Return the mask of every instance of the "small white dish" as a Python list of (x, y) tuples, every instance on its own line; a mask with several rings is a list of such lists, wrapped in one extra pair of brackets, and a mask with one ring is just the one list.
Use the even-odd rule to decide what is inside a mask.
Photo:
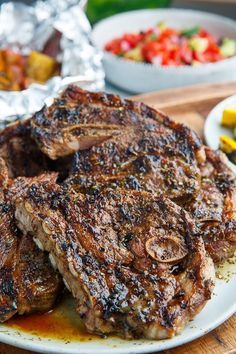
[[(189, 85), (197, 83), (211, 82), (215, 82), (223, 80), (232, 80), (236, 75), (236, 57), (226, 59), (216, 63), (210, 64), (206, 64), (196, 67), (187, 66), (179, 67), (162, 67), (151, 64), (139, 63), (125, 60), (105, 51), (103, 61), (107, 80), (112, 83), (125, 90), (134, 93), (138, 93), (147, 92), (174, 87)], [(93, 29), (92, 36), (94, 43), (102, 50), (108, 41), (127, 32), (134, 32), (154, 26), (159, 22), (163, 21), (172, 27), (181, 29), (188, 28), (198, 25), (207, 29), (218, 38), (224, 37), (235, 38), (236, 30), (236, 22), (224, 17), (199, 11), (180, 9), (156, 9), (152, 10), (142, 10), (132, 11), (112, 16), (99, 22)]]
[[(232, 133), (231, 130), (221, 126), (221, 122), (223, 111), (226, 107), (236, 107), (236, 95), (227, 98), (216, 105), (207, 116), (204, 127), (204, 134), (205, 140), (208, 146), (215, 150), (219, 148), (219, 141), (221, 135), (227, 135), (231, 137), (232, 137)], [(229, 161), (228, 160), (229, 165), (235, 172), (236, 174), (236, 165), (235, 165)]]

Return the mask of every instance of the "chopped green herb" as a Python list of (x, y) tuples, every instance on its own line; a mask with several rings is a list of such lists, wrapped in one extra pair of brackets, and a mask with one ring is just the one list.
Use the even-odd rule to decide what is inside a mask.
[(188, 38), (198, 33), (200, 28), (197, 26), (195, 26), (195, 27), (183, 30), (181, 33), (181, 35), (186, 37)]

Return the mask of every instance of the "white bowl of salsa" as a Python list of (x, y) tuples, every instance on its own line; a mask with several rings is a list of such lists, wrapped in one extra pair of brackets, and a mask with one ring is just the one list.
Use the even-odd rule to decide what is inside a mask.
[[(148, 92), (173, 87), (184, 86), (198, 83), (224, 81), (236, 79), (236, 57), (232, 52), (232, 44), (236, 39), (236, 22), (224, 17), (199, 11), (176, 9), (158, 9), (156, 10), (141, 10), (124, 13), (110, 17), (98, 23), (93, 30), (93, 41), (104, 53), (104, 66), (107, 80), (113, 84), (127, 91), (134, 93)], [(166, 51), (160, 38), (168, 31), (173, 32), (169, 42), (167, 40)], [(207, 45), (207, 37), (210, 33), (210, 41), (216, 42), (212, 46), (212, 54)], [(228, 56), (223, 56), (222, 47), (227, 41), (230, 45), (225, 45)], [(148, 42), (145, 36), (148, 30), (154, 45)], [(168, 47), (171, 43), (177, 50), (170, 53)], [(137, 42), (133, 43), (126, 34), (137, 34), (132, 37)], [(115, 38), (118, 43), (118, 49), (113, 46)], [(120, 48), (120, 38), (122, 42), (122, 52), (119, 52)], [(181, 57), (178, 51), (180, 44), (182, 53)], [(218, 54), (216, 46), (221, 50)]]

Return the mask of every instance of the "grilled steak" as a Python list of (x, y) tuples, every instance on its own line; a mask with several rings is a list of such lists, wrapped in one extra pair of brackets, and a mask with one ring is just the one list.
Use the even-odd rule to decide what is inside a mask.
[[(191, 213), (197, 220), (203, 234), (207, 249), (215, 261), (227, 258), (235, 252), (235, 237), (234, 214), (227, 212), (229, 208), (223, 205), (229, 201), (232, 204), (235, 187), (235, 179), (221, 158), (215, 158), (215, 164), (210, 156), (215, 154), (209, 149), (206, 150), (194, 133), (187, 128), (171, 121), (161, 113), (154, 110), (143, 104), (121, 99), (117, 96), (98, 93), (91, 93), (71, 86), (49, 107), (44, 107), (40, 112), (36, 114), (31, 123), (32, 135), (44, 153), (54, 159), (77, 150), (74, 160), (70, 178), (67, 182), (73, 185), (77, 191), (92, 193), (107, 186), (114, 188), (118, 187), (164, 194)], [(218, 187), (219, 177), (223, 185), (231, 186), (224, 191)], [(206, 161), (205, 150), (209, 156)], [(222, 170), (229, 171), (222, 174)]]
[(45, 107), (35, 115), (31, 123), (32, 135), (39, 145), (43, 152), (53, 159), (81, 149), (85, 151), (78, 152), (75, 160), (73, 173), (94, 175), (105, 174), (110, 176), (114, 174), (122, 174), (128, 166), (138, 173), (143, 173), (150, 190), (165, 189), (171, 198), (184, 200), (193, 197), (199, 189), (200, 175), (197, 163), (204, 161), (204, 152), (200, 141), (192, 131), (180, 124), (175, 123), (159, 112), (141, 103), (137, 103), (127, 100), (122, 100), (117, 96), (98, 93), (92, 93), (70, 86), (49, 108)]
[[(194, 135), (186, 128), (169, 120), (160, 113), (144, 105), (126, 100), (122, 100), (115, 96), (111, 95), (89, 93), (70, 86), (51, 107), (45, 108), (35, 116), (32, 124), (33, 134), (44, 152), (53, 158), (72, 151), (83, 149), (92, 143), (95, 144), (89, 148), (76, 153), (73, 166), (72, 176), (69, 180), (77, 190), (94, 193), (96, 189), (103, 188), (107, 185), (114, 188), (118, 187), (155, 192), (160, 191), (192, 213), (193, 217), (201, 220), (201, 213), (215, 213), (213, 204), (207, 205), (204, 200), (209, 191), (209, 183), (206, 184), (206, 173), (210, 174), (211, 184), (215, 185), (214, 177), (218, 175), (217, 171), (228, 170), (222, 159), (216, 159), (214, 166), (205, 160), (205, 149)], [(201, 227), (208, 250), (215, 261), (230, 257), (235, 250), (234, 235), (235, 235), (232, 216), (228, 215), (227, 221), (222, 222), (226, 215), (223, 211), (218, 211), (218, 218), (221, 222), (198, 223)], [(76, 141), (72, 150), (66, 148), (61, 151), (61, 144), (66, 141)], [(101, 136), (99, 132), (105, 133), (107, 128), (107, 135), (105, 141), (92, 140), (92, 136)], [(228, 178), (235, 181), (231, 173), (225, 173), (223, 178), (226, 185)], [(225, 198), (221, 191), (215, 187), (219, 198)], [(217, 244), (221, 251), (216, 252)], [(231, 195), (234, 189), (231, 183)], [(85, 144), (87, 138), (89, 143)], [(207, 150), (209, 155), (211, 150)]]
[(67, 177), (72, 164), (72, 157), (68, 156), (57, 160), (58, 161), (52, 161), (39, 150), (38, 146), (32, 138), (30, 130), (30, 121), (28, 120), (21, 122), (17, 122), (8, 126), (4, 129), (0, 131), (0, 156), (5, 162), (7, 166), (8, 172), (10, 178), (15, 178), (19, 176), (27, 176), (31, 177), (36, 176), (47, 171), (55, 171), (59, 172), (59, 179), (62, 180)]
[(41, 152), (38, 148), (36, 144), (33, 140), (30, 135), (30, 129), (29, 121), (22, 122), (17, 122), (8, 126), (4, 129), (0, 131), (0, 156), (5, 162), (7, 166), (10, 179), (20, 176), (35, 176), (48, 169), (47, 158)]
[(195, 225), (186, 212), (168, 199), (147, 192), (127, 191), (120, 189), (114, 190), (108, 189), (99, 194), (87, 195), (77, 193), (68, 186), (61, 187), (53, 183), (36, 183), (30, 187), (26, 196), (17, 200), (16, 207), (16, 216), (20, 229), (32, 233), (50, 254), (52, 262), (56, 264), (68, 287), (78, 301), (78, 311), (88, 330), (100, 334), (116, 333), (126, 337), (143, 337), (155, 339), (169, 338), (181, 331), (188, 321), (194, 317), (202, 308), (211, 295), (214, 277), (214, 268), (211, 259), (206, 255), (203, 241), (196, 233)]
[(14, 195), (13, 190), (10, 192), (2, 189), (7, 187), (7, 171), (2, 160), (0, 158), (0, 177), (1, 188), (0, 191), (0, 322), (4, 322), (10, 318), (16, 313), (20, 314), (31, 313), (36, 311), (43, 312), (51, 310), (61, 290), (61, 282), (59, 274), (53, 270), (49, 262), (47, 254), (39, 250), (33, 241), (31, 236), (22, 234), (16, 226), (14, 215), (14, 207), (11, 199)]
[[(183, 199), (176, 199), (176, 202), (189, 212), (197, 223), (205, 243), (205, 247), (215, 262), (218, 262), (233, 256), (236, 250), (236, 182), (235, 175), (227, 166), (224, 155), (220, 152), (215, 152), (209, 148), (205, 148), (206, 156), (206, 162), (200, 164), (201, 178), (201, 187), (198, 194), (192, 199), (187, 199), (183, 204)], [(93, 195), (100, 193), (103, 189), (108, 187), (114, 190), (118, 188), (152, 192), (161, 191), (167, 196), (169, 195), (168, 187), (164, 188), (157, 182), (158, 170), (149, 169), (140, 171), (136, 169), (137, 161), (127, 165), (119, 175), (82, 174), (78, 173), (73, 175), (65, 181), (66, 183), (77, 192)], [(160, 182), (168, 184), (168, 175), (171, 171), (170, 166), (167, 170), (167, 176)], [(145, 166), (150, 166), (150, 158), (144, 157), (142, 161), (146, 161)], [(138, 166), (144, 166), (144, 163), (139, 163)]]
[[(222, 176), (222, 170), (229, 171), (222, 160), (218, 157), (214, 163), (205, 158), (205, 149), (193, 132), (181, 125), (171, 121), (161, 113), (154, 110), (143, 104), (121, 99), (117, 96), (98, 93), (91, 93), (71, 86), (49, 107), (44, 107), (42, 111), (36, 114), (31, 123), (33, 135), (43, 152), (54, 159), (62, 155), (78, 150), (75, 156), (71, 176), (67, 182), (74, 185), (76, 190), (92, 194), (96, 191), (107, 186), (114, 188), (118, 187), (148, 191), (154, 193), (161, 192), (191, 213), (199, 222), (207, 248), (215, 261), (226, 258), (232, 255), (235, 249), (235, 238), (233, 214), (228, 213), (223, 205), (230, 198), (225, 196), (234, 194), (234, 188), (231, 182), (230, 192), (224, 192), (216, 186), (219, 173), (226, 186), (228, 179), (235, 181), (234, 177), (228, 171)], [(215, 210), (214, 203), (209, 203), (209, 198), (217, 198), (221, 206)], [(217, 221), (210, 217), (210, 221), (202, 223), (202, 219), (209, 218), (209, 214), (217, 214)], [(208, 205), (205, 201), (209, 193)], [(210, 149), (208, 155), (212, 154)]]
[(236, 250), (236, 180), (235, 175), (225, 162), (225, 155), (219, 151), (216, 152), (206, 147), (206, 162), (200, 165), (202, 177), (201, 189), (196, 199), (187, 204), (185, 208), (193, 215), (194, 219), (198, 221), (198, 225), (201, 231), (205, 243), (205, 247), (212, 257), (215, 262), (217, 262), (230, 257), (233, 256)]

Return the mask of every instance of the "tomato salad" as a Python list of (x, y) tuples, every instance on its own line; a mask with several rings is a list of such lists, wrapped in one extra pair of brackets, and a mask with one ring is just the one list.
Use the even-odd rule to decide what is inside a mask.
[(218, 40), (210, 33), (206, 29), (199, 27), (190, 28), (190, 29), (179, 30), (169, 27), (164, 23), (157, 24), (157, 26), (138, 33), (126, 33), (122, 36), (109, 41), (105, 46), (105, 50), (124, 59), (164, 66), (179, 66), (188, 65), (192, 66), (216, 62), (232, 56), (236, 55), (236, 40), (225, 38)]

